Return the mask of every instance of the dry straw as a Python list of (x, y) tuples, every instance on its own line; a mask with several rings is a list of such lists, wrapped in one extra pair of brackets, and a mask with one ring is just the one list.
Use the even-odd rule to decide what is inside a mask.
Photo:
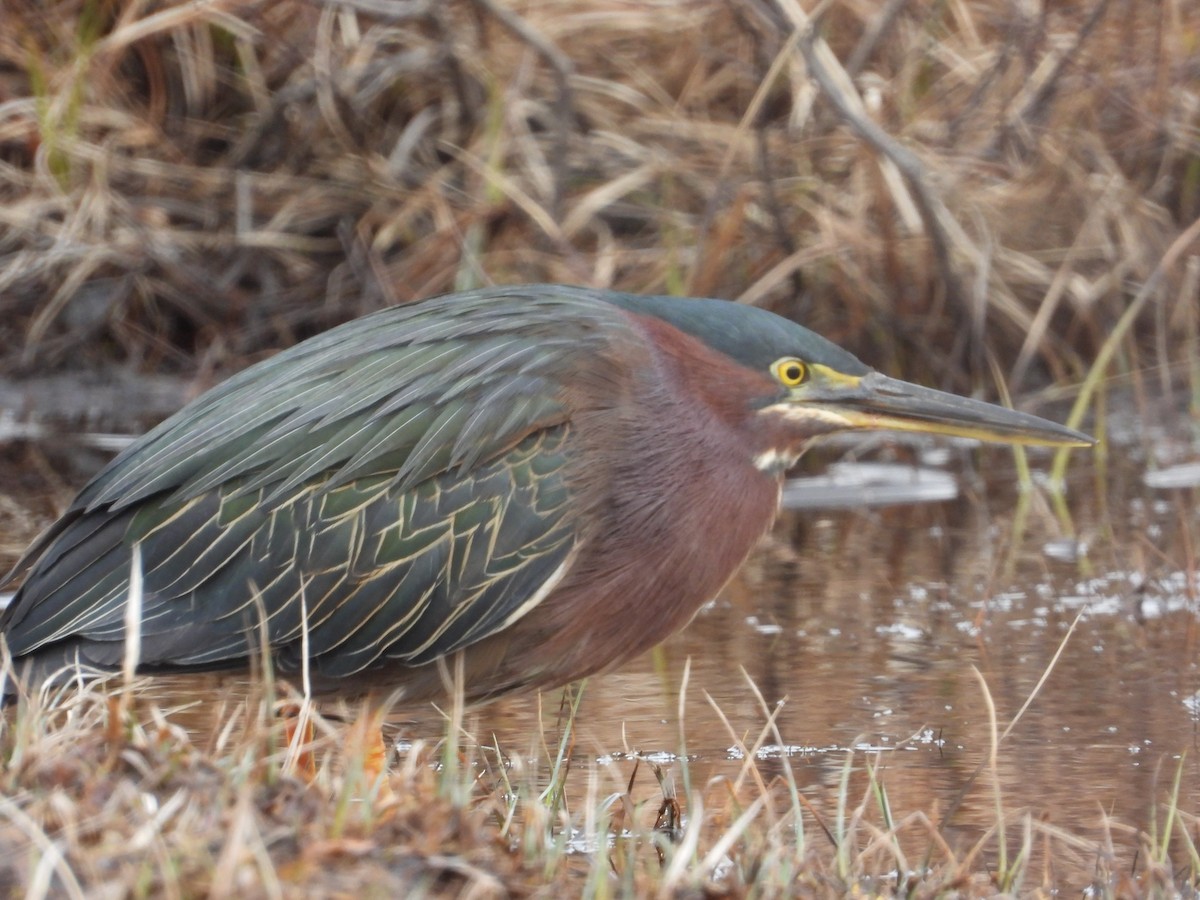
[[(139, 2), (18, 3), (6, 3), (0, 95), (0, 366), (27, 374), (84, 362), (191, 371), (197, 354), (219, 371), (377, 306), (484, 282), (553, 281), (743, 298), (789, 312), (882, 364), (947, 382), (987, 382), (986, 352), (1013, 361), (1021, 386), (1077, 380), (1133, 293), (1200, 210), (1200, 59), (1194, 52), (1200, 15), (1190, 2), (1017, 4), (1005, 2), (828, 2), (807, 13), (797, 0), (499, 2), (201, 2), (159, 7)], [(1173, 354), (1187, 317), (1168, 315), (1159, 353)], [(1155, 297), (1170, 305), (1184, 276), (1182, 264), (1168, 273)]]

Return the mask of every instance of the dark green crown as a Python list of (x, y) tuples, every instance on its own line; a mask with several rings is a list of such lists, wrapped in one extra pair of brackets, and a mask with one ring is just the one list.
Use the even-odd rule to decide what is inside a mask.
[(850, 375), (864, 375), (872, 370), (854, 356), (812, 331), (765, 310), (731, 301), (613, 293), (605, 296), (613, 304), (635, 313), (654, 316), (697, 338), (748, 368), (765, 372), (771, 363), (785, 356), (797, 357), (807, 362), (820, 364)]

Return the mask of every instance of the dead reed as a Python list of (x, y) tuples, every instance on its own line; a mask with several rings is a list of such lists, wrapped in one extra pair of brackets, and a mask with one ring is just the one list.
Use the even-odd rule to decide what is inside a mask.
[(994, 795), (995, 825), (967, 847), (947, 833), (936, 809), (893, 809), (881, 756), (848, 750), (840, 781), (829, 798), (798, 791), (789, 758), (770, 753), (783, 743), (772, 713), (751, 682), (764, 723), (757, 734), (728, 733), (744, 761), (738, 774), (691, 784), (686, 749), (687, 722), (680, 722), (680, 751), (666, 771), (651, 763), (628, 758), (624, 784), (572, 749), (574, 707), (569, 703), (528, 751), (515, 752), (478, 739), (448, 712), (440, 744), (405, 742), (385, 783), (364, 791), (338, 725), (316, 715), (316, 774), (309, 784), (286, 771), (286, 745), (261, 685), (210, 700), (206, 731), (190, 732), (179, 724), (188, 710), (161, 708), (148, 688), (127, 708), (98, 689), (29, 698), (0, 722), (0, 890), (12, 896), (336, 896), (365, 891), (367, 896), (843, 896), (943, 896), (1040, 895), (1082, 886), (1098, 897), (1147, 897), (1195, 886), (1200, 870), (1194, 839), (1199, 822), (1178, 806), (1178, 775), (1147, 833), (1138, 834), (1099, 813), (1099, 841), (1028, 811), (1007, 808), (993, 772), (1005, 738), (994, 722), (994, 748), (969, 791)]
[[(382, 305), (485, 282), (551, 281), (741, 298), (793, 314), (883, 366), (961, 386), (987, 384), (989, 353), (1020, 388), (1077, 381), (1138, 288), (1200, 209), (1200, 10), (1182, 1), (1046, 3), (839, 0), (805, 12), (798, 0), (725, 0), (395, 3), (360, 0), (149, 4), (136, 0), (68, 0), (54, 5), (8, 0), (0, 53), (0, 371), (28, 373), (84, 364), (193, 372), (224, 371), (339, 321)], [(1134, 335), (1154, 341), (1142, 354), (1128, 341), (1117, 373), (1156, 363), (1182, 371), (1197, 304), (1194, 244), (1162, 278)]]

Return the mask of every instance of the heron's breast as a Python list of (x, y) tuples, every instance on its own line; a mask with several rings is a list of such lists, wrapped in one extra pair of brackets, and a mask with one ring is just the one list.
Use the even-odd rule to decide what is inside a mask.
[(517, 623), (515, 637), (543, 662), (546, 684), (563, 672), (582, 674), (604, 670), (648, 649), (685, 626), (700, 608), (719, 593), (773, 522), (778, 508), (779, 477), (756, 469), (737, 433), (698, 410), (682, 410), (669, 398), (658, 397), (639, 402), (634, 413), (608, 411), (593, 422), (576, 420), (573, 436), (573, 490), (579, 509), (578, 553), (569, 572), (539, 606), (537, 614)]

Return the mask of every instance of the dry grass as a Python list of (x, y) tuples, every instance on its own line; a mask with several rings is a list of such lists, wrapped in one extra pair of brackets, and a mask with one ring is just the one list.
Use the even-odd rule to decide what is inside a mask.
[[(935, 810), (893, 811), (878, 758), (848, 752), (840, 786), (818, 808), (798, 791), (787, 756), (763, 764), (762, 748), (781, 742), (767, 709), (758, 735), (729, 735), (746, 760), (739, 775), (691, 785), (685, 753), (674, 762), (683, 817), (669, 824), (663, 790), (648, 775), (649, 764), (628, 761), (629, 784), (612, 784), (596, 765), (568, 780), (567, 767), (588, 764), (570, 752), (571, 719), (561, 723), (562, 735), (542, 735), (542, 751), (510, 755), (457, 731), (450, 716), (441, 750), (419, 742), (406, 745), (384, 783), (364, 790), (357, 776), (359, 762), (340, 740), (342, 729), (317, 715), (316, 775), (309, 783), (287, 774), (282, 728), (259, 693), (215, 705), (214, 728), (190, 734), (177, 723), (187, 712), (159, 710), (148, 693), (128, 708), (95, 689), (9, 710), (0, 728), (0, 891), (7, 896), (417, 896), (841, 896), (845, 894), (976, 897), (1002, 892), (1041, 895), (1086, 886), (1097, 897), (1148, 897), (1195, 887), (1200, 867), (1193, 840), (1199, 823), (1177, 807), (1177, 794), (1167, 796), (1152, 834), (1139, 834), (1099, 814), (1098, 841), (1024, 811), (1007, 809), (996, 791), (996, 826), (967, 848), (946, 832)], [(986, 797), (993, 789), (990, 769), (968, 790)], [(867, 787), (861, 796), (851, 794), (851, 774)]]
[[(828, 3), (816, 38), (798, 0), (746, 0), (396, 3), (214, 0), (177, 5), (111, 0), (71, 0), (53, 5), (11, 0), (0, 43), (0, 366), (12, 373), (118, 361), (143, 369), (222, 370), (377, 306), (483, 282), (562, 281), (636, 290), (736, 297), (787, 311), (879, 363), (948, 383), (987, 383), (986, 353), (995, 353), (1022, 382), (1075, 381), (1130, 297), (1200, 206), (1200, 7), (1178, 0), (1018, 4), (988, 0)], [(1195, 321), (1195, 281), (1180, 264), (1156, 291), (1157, 316), (1139, 329), (1159, 355), (1180, 345)], [(1184, 361), (1143, 358), (1131, 344), (1119, 368)]]
[(438, 795), (435, 774), (419, 752), (392, 776), (397, 795), (382, 807), (345, 794), (354, 778), (326, 773), (315, 787), (281, 774), (283, 754), (278, 726), (253, 714), (256, 705), (235, 705), (230, 717), (202, 748), (155, 708), (124, 715), (102, 692), (78, 694), (59, 707), (17, 710), (6, 724), (0, 755), (5, 760), (0, 818), (0, 891), (7, 896), (215, 896), (344, 895), (359, 885), (370, 885), (374, 896), (407, 896), (410, 891), (455, 892), (465, 884), (481, 888), (529, 878), (487, 815), (495, 803), (456, 805)]

